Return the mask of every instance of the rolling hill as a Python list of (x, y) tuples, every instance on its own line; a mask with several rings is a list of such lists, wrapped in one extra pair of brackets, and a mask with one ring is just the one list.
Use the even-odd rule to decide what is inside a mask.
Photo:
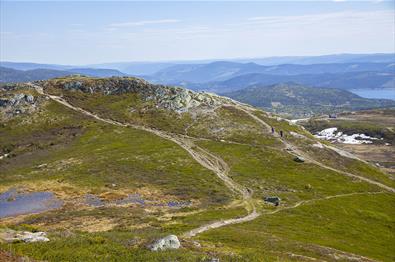
[(290, 83), (284, 83), (267, 86), (263, 86), (259, 85), (228, 93), (222, 94), (238, 101), (268, 110), (273, 112), (287, 115), (293, 117), (302, 117), (311, 116), (315, 114), (328, 114), (341, 112), (384, 107), (395, 107), (395, 101), (382, 99), (369, 99), (363, 98), (345, 90), (330, 88), (311, 87)]
[(75, 74), (81, 74), (89, 76), (100, 77), (125, 76), (125, 74), (119, 71), (111, 69), (102, 69), (80, 68), (71, 68), (66, 70), (44, 69), (20, 70), (18, 70), (5, 67), (0, 67), (0, 83), (24, 82), (40, 80), (44, 80), (57, 77), (70, 75)]
[(305, 85), (318, 87), (344, 89), (371, 89), (394, 88), (395, 80), (395, 76), (393, 73), (371, 72), (353, 72), (349, 73), (322, 74), (298, 75), (275, 75), (254, 73), (242, 75), (224, 81), (220, 81), (205, 83), (199, 83), (181, 82), (177, 84), (196, 90), (200, 90), (218, 93), (225, 93), (243, 89), (249, 86), (256, 85), (270, 85), (289, 82)]
[(363, 63), (323, 64), (305, 65), (285, 64), (273, 66), (264, 66), (253, 63), (217, 62), (206, 64), (175, 65), (162, 70), (152, 75), (147, 78), (156, 81), (154, 82), (171, 84), (176, 83), (199, 83), (206, 84), (212, 82), (225, 81), (240, 77), (245, 78), (261, 74), (261, 78), (266, 77), (280, 78), (305, 80), (310, 78), (319, 79), (322, 81), (328, 81), (324, 78), (334, 79), (341, 78), (345, 76), (349, 77), (363, 73), (374, 74), (387, 74), (394, 77), (395, 71), (395, 63)]
[[(345, 153), (318, 140), (301, 127), (264, 111), (222, 96), (170, 86), (156, 85), (141, 79), (129, 77), (98, 78), (78, 76), (71, 76), (30, 83), (10, 85), (0, 91), (0, 216), (0, 255), (7, 257), (51, 261), (210, 261), (308, 261), (313, 260), (376, 261), (392, 261), (395, 254), (391, 244), (395, 238), (393, 232), (394, 222), (395, 184), (393, 178), (373, 165), (349, 156)], [(15, 232), (44, 232), (50, 241), (30, 243), (20, 241), (5, 243), (5, 236)], [(150, 245), (168, 235), (180, 238), (180, 247), (160, 251), (150, 251)], [(33, 211), (25, 209), (48, 199), (55, 204)], [(278, 199), (276, 206), (266, 199)]]

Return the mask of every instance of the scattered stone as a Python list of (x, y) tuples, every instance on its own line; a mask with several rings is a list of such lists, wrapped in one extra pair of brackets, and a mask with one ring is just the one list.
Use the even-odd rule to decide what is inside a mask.
[(192, 241), (192, 243), (195, 247), (200, 248), (201, 248), (201, 244), (197, 241)]
[(21, 231), (17, 231), (10, 229), (7, 229), (0, 231), (0, 242), (10, 243), (21, 242), (29, 243), (36, 242), (47, 242), (50, 240), (45, 236), (47, 236), (45, 232), (35, 232)]
[(152, 251), (158, 251), (172, 249), (176, 249), (180, 248), (181, 245), (179, 239), (178, 241), (178, 237), (174, 235), (170, 235), (163, 238), (156, 240), (155, 242), (148, 246), (148, 248)]
[(323, 144), (318, 142), (318, 143), (313, 144), (312, 147), (314, 147), (322, 149), (324, 148)]
[(31, 104), (34, 103), (34, 97), (31, 95), (25, 95), (26, 102), (31, 103)]
[(6, 158), (10, 155), (9, 154), (5, 154), (1, 156), (0, 155), (0, 160), (4, 158)]
[(296, 162), (301, 163), (305, 162), (305, 159), (303, 157), (297, 156), (294, 158), (295, 163)]
[(307, 190), (311, 190), (312, 188), (311, 184), (307, 184), (306, 186), (305, 184), (305, 189)]
[(47, 166), (47, 164), (45, 163), (43, 164), (41, 164), (36, 167), (38, 168), (46, 168)]
[(291, 131), (290, 132), (290, 133), (293, 137), (301, 139), (306, 139), (306, 137), (305, 136), (295, 132)]
[(266, 197), (265, 196), (264, 201), (275, 205), (276, 206), (278, 206), (280, 204), (281, 200), (279, 197), (275, 196), (269, 196), (271, 197)]

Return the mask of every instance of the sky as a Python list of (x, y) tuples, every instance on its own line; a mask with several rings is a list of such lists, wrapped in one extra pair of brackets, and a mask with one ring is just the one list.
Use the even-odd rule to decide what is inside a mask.
[(159, 61), (246, 58), (277, 56), (292, 56), (319, 55), (343, 53), (395, 53), (395, 2), (375, 0), (369, 1), (257, 1), (253, 2), (223, 1), (179, 1), (173, 2), (161, 1), (157, 2), (151, 1), (140, 2), (132, 1), (0, 1), (0, 61), (11, 61), (82, 65), (107, 62), (134, 61)]

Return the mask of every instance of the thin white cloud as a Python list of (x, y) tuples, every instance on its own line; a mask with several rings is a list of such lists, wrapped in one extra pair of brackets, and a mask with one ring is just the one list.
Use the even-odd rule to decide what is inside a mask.
[(319, 14), (304, 15), (294, 16), (272, 16), (250, 17), (246, 21), (236, 24), (232, 24), (233, 26), (238, 25), (251, 25), (274, 26), (283, 25), (290, 26), (294, 25), (313, 24), (334, 23), (339, 24), (350, 21), (354, 23), (359, 22), (375, 23), (384, 22), (392, 22), (394, 17), (392, 11), (382, 11), (360, 12), (355, 12), (345, 11), (343, 12), (338, 12)]
[(147, 20), (131, 22), (115, 23), (110, 24), (109, 26), (113, 28), (131, 27), (148, 25), (159, 24), (177, 23), (181, 21), (180, 20), (174, 19), (164, 19), (160, 20)]

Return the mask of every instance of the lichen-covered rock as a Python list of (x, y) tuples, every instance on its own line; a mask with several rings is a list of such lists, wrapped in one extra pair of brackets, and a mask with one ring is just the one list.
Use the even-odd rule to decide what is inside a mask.
[(3, 229), (0, 233), (0, 242), (10, 243), (19, 242), (31, 243), (34, 242), (45, 242), (49, 241), (45, 232), (35, 232), (21, 231), (17, 231), (9, 229)]
[(177, 236), (173, 235), (170, 235), (163, 238), (156, 240), (155, 242), (148, 246), (148, 248), (152, 251), (157, 251), (171, 249), (177, 249), (181, 247), (180, 241), (178, 240)]
[(5, 119), (11, 118), (18, 115), (26, 113), (31, 113), (37, 109), (38, 102), (33, 95), (22, 93), (6, 93), (8, 92), (0, 94), (0, 116)]
[(25, 95), (25, 98), (26, 102), (30, 103), (31, 104), (35, 103), (34, 102), (34, 97), (31, 95)]

